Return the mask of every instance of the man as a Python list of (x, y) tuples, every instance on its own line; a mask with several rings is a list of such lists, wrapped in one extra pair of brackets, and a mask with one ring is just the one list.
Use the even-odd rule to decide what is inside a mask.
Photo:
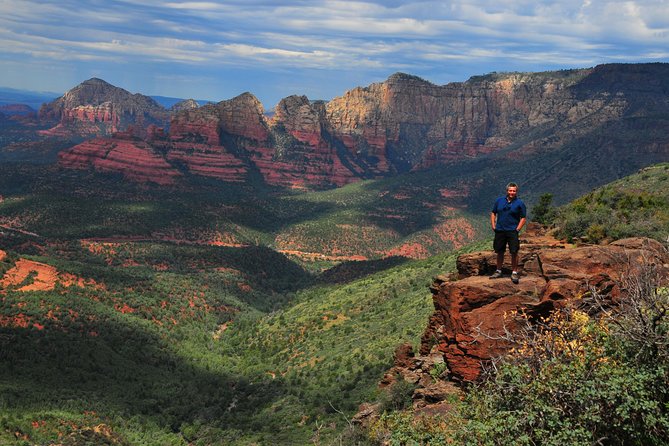
[(506, 196), (498, 198), (494, 203), (491, 214), (491, 225), (495, 235), (493, 247), (497, 255), (496, 262), (496, 271), (490, 276), (490, 280), (502, 277), (502, 268), (506, 246), (508, 245), (512, 263), (512, 270), (511, 279), (514, 284), (519, 284), (518, 265), (518, 254), (520, 246), (518, 233), (526, 223), (526, 207), (522, 200), (517, 197), (518, 187), (516, 183), (509, 183), (506, 188)]

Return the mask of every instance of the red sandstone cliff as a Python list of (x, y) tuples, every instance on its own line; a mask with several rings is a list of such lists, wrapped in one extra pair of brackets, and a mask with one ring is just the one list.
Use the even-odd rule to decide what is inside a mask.
[(514, 311), (521, 311), (533, 317), (546, 316), (556, 309), (581, 298), (593, 287), (614, 301), (621, 292), (621, 276), (629, 262), (638, 263), (643, 258), (659, 266), (669, 276), (669, 256), (665, 248), (656, 240), (635, 238), (619, 240), (609, 245), (590, 245), (574, 247), (553, 239), (534, 227), (522, 236), (521, 259), (522, 278), (519, 285), (514, 285), (508, 278), (491, 280), (487, 277), (495, 270), (495, 256), (492, 251), (467, 254), (459, 257), (457, 263), (459, 280), (451, 282), (443, 278), (436, 278), (432, 288), (435, 311), (423, 336), (420, 354), (442, 353), (454, 380), (475, 381), (481, 370), (481, 363), (501, 354), (510, 347), (509, 343), (499, 338), (505, 328), (513, 330), (513, 319), (503, 317)]
[(97, 138), (85, 142), (59, 154), (59, 164), (65, 168), (82, 169), (93, 168), (102, 172), (122, 172), (127, 179), (139, 182), (151, 182), (162, 185), (174, 184), (181, 174), (175, 167), (170, 164), (148, 144), (142, 141), (113, 138)]

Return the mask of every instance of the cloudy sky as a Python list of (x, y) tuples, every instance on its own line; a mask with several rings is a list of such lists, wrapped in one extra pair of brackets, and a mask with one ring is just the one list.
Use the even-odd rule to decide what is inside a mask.
[(0, 86), (62, 93), (88, 78), (98, 77), (130, 91), (146, 94), (220, 101), (249, 90), (262, 101), (266, 109), (273, 108), (280, 98), (293, 94), (304, 94), (313, 99), (331, 99), (354, 87), (381, 81), (398, 71), (417, 75), (437, 84), (466, 80), (469, 76), (497, 71), (536, 71), (593, 66), (599, 63), (669, 61), (669, 0), (616, 1), (470, 0), (435, 1), (373, 0), (242, 0), (214, 1), (140, 0), (0, 0)]

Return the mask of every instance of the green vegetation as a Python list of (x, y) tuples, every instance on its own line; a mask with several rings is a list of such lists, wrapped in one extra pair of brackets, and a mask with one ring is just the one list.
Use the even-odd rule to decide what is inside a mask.
[(518, 333), (516, 340), (519, 346), (500, 362), (488, 379), (470, 390), (463, 402), (454, 402), (451, 410), (446, 416), (416, 417), (410, 412), (387, 412), (365, 433), (367, 444), (476, 445), (667, 445), (669, 434), (669, 354), (667, 339), (669, 331), (669, 290), (648, 285), (658, 282), (639, 282), (638, 277), (649, 277), (642, 271), (634, 271), (630, 281), (631, 295), (621, 303), (621, 311), (614, 314), (600, 301), (596, 304), (606, 317), (594, 318), (577, 309), (567, 309), (536, 325), (527, 323), (526, 331)]
[[(35, 271), (0, 292), (0, 444), (84, 444), (175, 445), (336, 443), (361, 402), (376, 398), (378, 380), (389, 367), (395, 347), (402, 342), (417, 344), (433, 307), (427, 287), (433, 276), (454, 270), (455, 254), (446, 249), (454, 245), (432, 233), (432, 225), (464, 214), (435, 215), (433, 208), (414, 205), (406, 196), (410, 181), (365, 182), (333, 191), (288, 194), (275, 190), (204, 182), (191, 190), (161, 191), (120, 182), (116, 176), (48, 169), (53, 177), (45, 180), (42, 168), (23, 166), (0, 177), (3, 250), (9, 254), (0, 264), (3, 277), (22, 258), (52, 267), (57, 275), (53, 289), (26, 291), (19, 290), (44, 279)], [(354, 242), (373, 259), (365, 262), (286, 256), (273, 249), (289, 238), (284, 248), (308, 252), (327, 246), (335, 249), (328, 254), (345, 256)], [(384, 250), (416, 238), (433, 241), (428, 252), (445, 251), (423, 261), (385, 256)], [(348, 244), (330, 244), (353, 227), (367, 227), (369, 239), (362, 242), (351, 236)], [(423, 185), (414, 192), (424, 204), (440, 193)], [(408, 225), (385, 216), (391, 208)], [(405, 393), (399, 388), (393, 406), (398, 408)]]
[(27, 230), (48, 239), (69, 240), (106, 238), (110, 241), (137, 240), (170, 240), (187, 243), (229, 245), (259, 245), (286, 252), (295, 260), (308, 259), (304, 266), (312, 267), (311, 260), (321, 255), (331, 263), (322, 265), (328, 267), (349, 257), (376, 259), (386, 257), (388, 253), (414, 251), (423, 256), (458, 248), (474, 239), (483, 222), (462, 207), (462, 198), (442, 197), (434, 180), (418, 184), (411, 178), (396, 178), (380, 181), (366, 181), (327, 191), (305, 192), (289, 192), (260, 185), (238, 185), (193, 178), (189, 187), (171, 190), (139, 186), (122, 180), (118, 175), (60, 170), (54, 167), (17, 166), (0, 166), (0, 189), (5, 199), (0, 205), (0, 223)]
[(570, 240), (581, 239), (596, 243), (606, 239), (613, 240), (627, 237), (640, 236), (650, 237), (663, 241), (669, 237), (669, 164), (665, 163), (645, 168), (635, 174), (609, 184), (579, 198), (559, 209), (555, 216), (554, 221), (560, 235)]
[(545, 225), (551, 224), (555, 219), (555, 211), (552, 205), (553, 195), (550, 193), (545, 193), (540, 196), (537, 204), (533, 207), (531, 212), (532, 216), (532, 220)]
[[(338, 411), (351, 416), (360, 402), (374, 397), (377, 382), (390, 364), (394, 347), (405, 340), (416, 344), (433, 305), (426, 287), (432, 276), (454, 268), (455, 255), (441, 255), (422, 261), (413, 261), (345, 283), (310, 285), (307, 278), (292, 281), (293, 287), (269, 277), (238, 287), (240, 282), (263, 274), (242, 275), (242, 264), (209, 249), (140, 243), (137, 249), (151, 253), (164, 252), (189, 261), (181, 249), (198, 250), (202, 257), (229, 262), (222, 272), (212, 268), (158, 271), (148, 266), (92, 265), (37, 256), (31, 259), (57, 266), (61, 273), (80, 274), (89, 270), (94, 281), (83, 287), (57, 285), (53, 291), (22, 292), (10, 289), (1, 298), (3, 321), (0, 333), (2, 356), (0, 415), (0, 443), (40, 444), (100, 423), (109, 424), (115, 433), (133, 445), (154, 444), (157, 438), (164, 444), (268, 444), (306, 444), (320, 425), (319, 438), (335, 440), (347, 422)], [(284, 308), (270, 313), (263, 311), (270, 307), (264, 299), (283, 299)]]
[[(378, 395), (377, 383), (390, 364), (394, 348), (403, 341), (417, 344), (433, 307), (427, 287), (433, 276), (453, 271), (456, 253), (450, 249), (474, 238), (486, 219), (474, 220), (454, 197), (459, 191), (426, 175), (363, 182), (328, 191), (293, 193), (250, 185), (228, 185), (202, 180), (190, 189), (166, 191), (119, 182), (118, 176), (49, 170), (54, 178), (45, 179), (42, 167), (0, 168), (2, 248), (8, 254), (0, 265), (4, 277), (22, 258), (54, 268), (56, 284), (44, 290), (20, 291), (44, 279), (36, 270), (0, 291), (0, 444), (85, 444), (86, 438), (98, 444), (169, 445), (329, 444), (390, 441), (394, 444), (440, 444), (448, 439), (521, 438), (543, 442), (558, 429), (589, 422), (581, 433), (600, 429), (586, 408), (573, 413), (575, 418), (541, 418), (547, 437), (531, 436), (520, 406), (502, 406), (516, 402), (545, 417), (550, 411), (546, 394), (535, 381), (553, 384), (591, 378), (584, 391), (600, 405), (607, 403), (596, 380), (611, 379), (643, 406), (601, 421), (628, 426), (629, 418), (645, 420), (629, 429), (644, 429), (656, 436), (663, 434), (665, 418), (647, 422), (649, 411), (667, 406), (664, 392), (649, 393), (650, 385), (666, 389), (664, 369), (638, 369), (620, 349), (624, 342), (589, 320), (597, 339), (588, 338), (587, 348), (604, 349), (611, 360), (588, 368), (561, 362), (540, 371), (513, 360), (484, 386), (472, 392), (446, 423), (437, 417), (416, 420), (400, 410), (409, 404), (410, 386), (399, 384), (386, 396)], [(344, 439), (348, 421), (362, 402), (381, 398), (388, 411), (371, 431)], [(653, 209), (652, 218), (664, 216), (662, 194), (645, 183), (638, 186), (644, 200), (617, 198), (619, 210), (641, 203), (636, 212)], [(386, 257), (393, 249), (422, 245), (427, 260)], [(659, 186), (667, 168), (662, 164), (641, 174)], [(514, 399), (494, 399), (500, 387), (516, 386)], [(362, 252), (370, 261), (345, 260)], [(521, 418), (510, 427), (507, 410)], [(545, 199), (546, 215), (551, 215), (550, 200)], [(613, 192), (600, 194), (606, 204)], [(464, 249), (483, 249), (479, 242)]]

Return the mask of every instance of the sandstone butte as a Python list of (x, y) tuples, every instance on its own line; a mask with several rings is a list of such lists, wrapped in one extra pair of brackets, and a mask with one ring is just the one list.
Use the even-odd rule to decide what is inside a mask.
[[(540, 226), (533, 224), (521, 236), (521, 280), (516, 286), (509, 279), (510, 270), (505, 266), (506, 278), (492, 280), (487, 277), (495, 270), (495, 255), (491, 250), (461, 255), (457, 260), (457, 280), (444, 276), (437, 276), (430, 288), (435, 310), (422, 337), (420, 350), (416, 356), (408, 343), (397, 348), (394, 365), (384, 376), (380, 386), (387, 386), (397, 379), (403, 379), (418, 385), (414, 395), (414, 407), (426, 411), (445, 409), (447, 395), (458, 392), (458, 383), (477, 381), (482, 371), (482, 364), (507, 352), (513, 345), (503, 336), (506, 330), (513, 331), (516, 327), (512, 312), (523, 312), (532, 319), (546, 316), (568, 304), (579, 305), (593, 288), (613, 305), (625, 292), (621, 276), (629, 272), (628, 265), (653, 264), (661, 277), (669, 278), (669, 253), (661, 243), (648, 238), (631, 238), (619, 240), (607, 245), (572, 246), (547, 235)], [(374, 406), (365, 403), (356, 417), (357, 422), (362, 423), (376, 415)], [(443, 380), (434, 380), (428, 372), (437, 363), (446, 364)]]
[[(353, 89), (327, 102), (310, 100), (304, 96), (290, 96), (280, 101), (271, 117), (266, 114), (261, 103), (250, 93), (200, 107), (191, 100), (170, 111), (163, 109), (149, 98), (132, 94), (97, 79), (88, 80), (40, 110), (40, 117), (60, 121), (51, 133), (72, 131), (103, 136), (135, 126), (132, 135), (145, 140), (166, 162), (197, 174), (235, 181), (245, 180), (250, 171), (259, 172), (267, 183), (290, 187), (337, 186), (367, 178), (374, 178), (456, 162), (495, 153), (511, 159), (558, 150), (592, 134), (594, 129), (604, 128), (632, 117), (654, 116), (668, 109), (667, 94), (658, 80), (669, 76), (669, 64), (610, 64), (587, 69), (542, 73), (505, 73), (474, 77), (467, 81), (439, 86), (414, 76), (398, 73), (379, 83)], [(659, 158), (669, 153), (669, 136), (663, 134), (649, 142), (639, 138), (635, 142), (635, 155)], [(66, 167), (99, 167), (96, 158), (104, 158), (108, 153), (102, 150), (89, 156), (86, 162), (62, 165)], [(603, 152), (617, 145), (615, 138), (603, 136), (597, 143)], [(151, 182), (148, 170), (140, 174), (126, 173), (129, 178)], [(112, 163), (118, 170), (129, 169), (127, 164)], [(161, 127), (163, 131), (148, 131), (149, 124)], [(66, 151), (82, 151), (80, 145)]]
[(67, 92), (61, 97), (41, 107), (39, 111), (39, 118), (44, 121), (56, 121), (57, 125), (53, 128), (39, 133), (48, 136), (96, 136), (110, 135), (117, 131), (124, 130), (130, 125), (139, 125), (143, 127), (153, 124), (166, 125), (169, 121), (169, 113), (152, 98), (139, 94), (133, 94), (121, 88), (116, 87), (100, 79), (92, 78), (80, 84)]

